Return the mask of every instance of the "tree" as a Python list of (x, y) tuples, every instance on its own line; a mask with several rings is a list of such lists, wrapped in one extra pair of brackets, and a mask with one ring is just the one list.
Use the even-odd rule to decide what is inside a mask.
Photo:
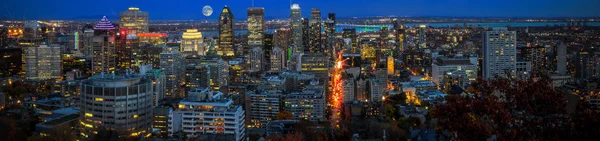
[(294, 115), (291, 113), (285, 110), (281, 110), (283, 111), (280, 111), (277, 115), (276, 119), (279, 120), (289, 120), (294, 119)]
[(450, 135), (459, 140), (485, 140), (490, 138), (494, 135), (500, 140), (570, 140), (575, 132), (573, 127), (572, 118), (566, 111), (566, 103), (562, 93), (552, 88), (551, 81), (545, 77), (534, 79), (522, 80), (497, 77), (487, 81), (480, 79), (472, 86), (474, 94), (472, 97), (466, 96), (450, 96), (446, 97), (446, 103), (433, 107), (430, 113), (432, 117), (437, 119), (439, 129), (450, 132)]
[(265, 137), (265, 140), (268, 141), (303, 141), (304, 139), (304, 135), (300, 133), (296, 132), (292, 132), (294, 133), (289, 133), (283, 136), (281, 135), (274, 135)]
[(396, 120), (397, 119), (401, 116), (400, 113), (396, 107), (397, 105), (406, 103), (406, 94), (404, 93), (398, 93), (400, 94), (393, 95), (389, 95), (385, 96), (384, 104), (384, 113), (387, 118), (392, 120)]

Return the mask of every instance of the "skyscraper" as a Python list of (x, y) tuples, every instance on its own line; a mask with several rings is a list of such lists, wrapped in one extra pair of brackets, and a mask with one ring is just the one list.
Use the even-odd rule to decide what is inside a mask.
[(424, 25), (419, 25), (417, 32), (416, 39), (417, 37), (416, 41), (417, 45), (417, 49), (427, 49), (426, 36), (426, 27), (427, 29), (426, 25), (422, 24)]
[(300, 6), (297, 4), (293, 4), (291, 7), (290, 25), (292, 32), (292, 43), (294, 46), (294, 51), (299, 53), (304, 52), (303, 41), (303, 34), (302, 19)]
[(265, 34), (264, 39), (264, 45), (263, 52), (264, 50), (263, 64), (263, 68), (267, 69), (270, 68), (271, 63), (269, 57), (270, 59), (271, 53), (272, 49), (273, 51), (274, 45), (274, 39), (273, 41), (274, 35), (272, 34)]
[(279, 47), (274, 47), (270, 54), (270, 69), (273, 71), (286, 71), (286, 61), (287, 59), (286, 52), (283, 48)]
[(24, 51), (25, 57), (25, 64), (26, 78), (32, 80), (37, 80), (56, 79), (60, 80), (62, 77), (62, 66), (61, 51), (61, 47), (57, 45), (41, 45), (37, 47), (24, 47), (25, 53)]
[(165, 95), (168, 97), (176, 97), (180, 96), (179, 93), (182, 92), (180, 86), (184, 85), (184, 74), (185, 76), (184, 69), (185, 71), (184, 59), (182, 55), (177, 51), (163, 51), (160, 55), (160, 70), (164, 72), (166, 77), (166, 91)]
[(304, 53), (310, 52), (310, 23), (309, 19), (305, 18), (302, 18), (302, 44), (304, 45), (303, 50)]
[(324, 21), (324, 26), (325, 32), (326, 38), (327, 36), (326, 43), (323, 45), (326, 45), (327, 48), (331, 50), (333, 46), (335, 37), (336, 29), (335, 13), (329, 13), (328, 16), (327, 20)]
[(92, 38), (92, 46), (93, 50), (92, 63), (92, 70), (93, 74), (103, 73), (109, 73), (115, 70), (116, 64), (115, 45), (116, 45), (115, 41), (115, 37), (113, 31), (115, 28), (109, 20), (104, 16), (94, 27), (94, 35)]
[(404, 26), (401, 22), (396, 19), (395, 18), (394, 25), (394, 29), (396, 40), (397, 45), (396, 52), (397, 56), (403, 55), (401, 53), (405, 51), (404, 41), (405, 39), (405, 31)]
[(226, 86), (228, 85), (229, 75), (229, 66), (228, 62), (224, 60), (219, 56), (216, 53), (216, 51), (214, 47), (214, 42), (211, 42), (207, 56), (203, 57), (200, 61), (199, 65), (205, 65), (208, 67), (209, 75), (210, 88), (214, 91), (219, 91), (223, 92), (227, 95), (227, 91)]
[(567, 75), (567, 55), (567, 50), (566, 43), (562, 42), (559, 42), (557, 45), (557, 71), (559, 75)]
[(186, 72), (185, 79), (185, 90), (188, 91), (192, 90), (196, 88), (206, 88), (210, 87), (210, 74), (208, 70), (209, 67), (205, 65), (197, 64), (188, 64), (185, 71)]
[(283, 48), (285, 51), (291, 44), (291, 32), (289, 28), (281, 28), (277, 30), (276, 30), (274, 34), (274, 41), (275, 45), (273, 46)]
[(219, 19), (219, 44), (218, 42), (219, 47), (219, 51), (222, 56), (226, 56), (226, 57), (230, 56), (234, 56), (233, 41), (234, 32), (233, 27), (234, 17), (229, 7), (225, 6), (222, 10)]
[(123, 29), (127, 30), (129, 34), (145, 33), (149, 31), (148, 28), (148, 12), (144, 12), (139, 10), (139, 8), (135, 7), (131, 7), (126, 11), (124, 11), (120, 13), (120, 19), (119, 26), (122, 31)]
[(188, 29), (187, 31), (183, 33), (182, 38), (182, 40), (180, 50), (184, 57), (186, 57), (190, 55), (205, 55), (206, 51), (203, 44), (204, 40), (203, 40), (201, 32), (198, 32), (197, 29)]
[(136, 74), (117, 75), (113, 74), (102, 74), (93, 76), (89, 79), (81, 83), (81, 88), (80, 117), (80, 124), (82, 124), (82, 129), (80, 135), (84, 137), (92, 137), (103, 129), (112, 130), (119, 133), (119, 138), (146, 136), (151, 134), (152, 111), (153, 101), (153, 88), (152, 81)]
[(321, 42), (321, 14), (319, 9), (317, 8), (312, 8), (311, 11), (311, 20), (309, 21), (310, 27), (310, 35), (309, 40), (310, 44), (309, 48), (310, 52), (323, 52), (323, 48), (320, 46), (322, 45)]
[(358, 52), (357, 48), (358, 44), (358, 38), (356, 33), (356, 29), (354, 28), (345, 28), (347, 29), (343, 29), (342, 35), (344, 39), (345, 38), (350, 39), (350, 48), (347, 48), (345, 49), (352, 53), (356, 53)]
[(263, 47), (264, 45), (263, 41), (264, 39), (264, 8), (248, 8), (248, 23), (247, 21), (248, 27), (248, 47), (251, 49), (257, 47)]
[(261, 71), (263, 67), (264, 56), (264, 52), (262, 48), (258, 47), (251, 49), (249, 54), (250, 58), (249, 62), (250, 64), (250, 69), (256, 71)]
[(497, 27), (483, 33), (483, 53), (482, 51), (483, 58), (482, 67), (483, 78), (491, 78), (495, 75), (498, 75), (504, 77), (514, 76), (516, 71), (516, 31), (509, 31), (504, 27)]
[(136, 34), (130, 34), (128, 30), (126, 29), (121, 29), (120, 33), (117, 37), (118, 43), (115, 50), (116, 60), (117, 69), (123, 70), (132, 68), (133, 64), (135, 61), (134, 50), (138, 51), (139, 45), (139, 41), (137, 38)]

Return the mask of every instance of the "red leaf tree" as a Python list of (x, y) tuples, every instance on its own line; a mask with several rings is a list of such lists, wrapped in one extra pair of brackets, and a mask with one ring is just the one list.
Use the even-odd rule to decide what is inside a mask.
[(597, 115), (597, 111), (593, 110), (586, 113), (579, 113), (585, 108), (578, 108), (578, 113), (582, 116), (571, 115), (566, 112), (566, 102), (564, 98), (564, 94), (552, 88), (551, 81), (545, 77), (541, 77), (536, 79), (520, 80), (497, 77), (488, 81), (480, 79), (472, 85), (474, 94), (471, 96), (448, 96), (445, 104), (438, 105), (432, 108), (431, 116), (437, 120), (438, 128), (442, 131), (447, 131), (451, 137), (461, 140), (484, 140), (495, 137), (499, 140), (570, 140), (574, 136), (591, 132), (582, 130), (590, 130), (590, 126), (575, 128), (573, 119), (580, 118), (590, 118), (588, 119), (577, 119), (576, 121), (599, 123), (598, 120), (592, 119), (593, 115)]

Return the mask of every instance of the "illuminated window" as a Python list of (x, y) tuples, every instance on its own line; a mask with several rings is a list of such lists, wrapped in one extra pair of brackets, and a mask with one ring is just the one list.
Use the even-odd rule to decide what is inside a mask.
[(103, 101), (103, 98), (98, 97), (94, 99), (96, 100), (94, 101), (100, 101), (98, 102)]
[(89, 113), (85, 113), (85, 116), (88, 117), (93, 117), (93, 114)]

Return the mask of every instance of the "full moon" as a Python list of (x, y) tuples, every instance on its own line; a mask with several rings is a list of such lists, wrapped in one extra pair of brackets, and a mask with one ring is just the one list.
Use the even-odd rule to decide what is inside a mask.
[(202, 11), (204, 16), (211, 16), (213, 12), (213, 10), (211, 6), (207, 5), (203, 7)]

